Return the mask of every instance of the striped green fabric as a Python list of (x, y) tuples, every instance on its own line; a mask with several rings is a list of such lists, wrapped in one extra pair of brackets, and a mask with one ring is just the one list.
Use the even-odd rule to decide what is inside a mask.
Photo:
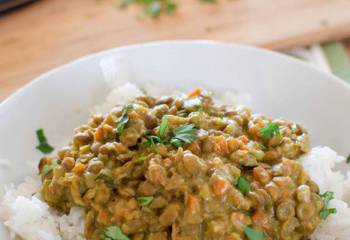
[(327, 60), (330, 67), (333, 73), (334, 74), (340, 78), (345, 80), (350, 83), (350, 60), (346, 49), (344, 45), (340, 42), (336, 41), (337, 42), (330, 42), (322, 44), (322, 47)]

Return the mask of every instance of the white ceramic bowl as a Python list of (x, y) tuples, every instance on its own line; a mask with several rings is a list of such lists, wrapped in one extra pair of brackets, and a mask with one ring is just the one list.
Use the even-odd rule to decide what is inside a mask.
[[(299, 122), (309, 130), (313, 145), (327, 145), (344, 155), (350, 152), (349, 138), (350, 134), (350, 87), (341, 80), (321, 72), (303, 62), (281, 54), (254, 48), (221, 43), (197, 41), (191, 42), (178, 41), (146, 44), (113, 49), (85, 57), (46, 73), (14, 94), (0, 105), (0, 158), (10, 159), (14, 167), (0, 173), (0, 183), (18, 182), (34, 170), (23, 163), (27, 160), (39, 159), (41, 155), (35, 148), (37, 142), (35, 129), (44, 128), (50, 142), (56, 147), (71, 136), (73, 128), (86, 121), (88, 116), (87, 109), (91, 106), (102, 101), (108, 90), (99, 66), (100, 59), (112, 55), (124, 57), (129, 61), (131, 68), (131, 76), (134, 82), (139, 84), (152, 80), (160, 86), (187, 91), (199, 86), (212, 90), (219, 95), (223, 90), (235, 89), (253, 95), (253, 111), (275, 117), (282, 117)], [(5, 231), (0, 228), (0, 239), (6, 239)]]

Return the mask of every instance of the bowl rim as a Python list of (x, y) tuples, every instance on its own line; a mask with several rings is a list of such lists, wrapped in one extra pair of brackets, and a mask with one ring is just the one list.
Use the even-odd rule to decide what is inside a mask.
[(302, 68), (305, 68), (310, 70), (315, 71), (326, 76), (329, 81), (333, 82), (346, 89), (350, 92), (350, 85), (343, 80), (331, 73), (321, 71), (316, 66), (289, 56), (280, 52), (248, 45), (224, 42), (209, 40), (168, 40), (164, 41), (154, 41), (143, 43), (139, 43), (128, 45), (121, 46), (104, 50), (89, 54), (85, 55), (53, 68), (39, 75), (22, 86), (17, 89), (2, 101), (0, 103), (0, 111), (8, 104), (10, 104), (12, 100), (20, 96), (25, 92), (30, 90), (31, 86), (33, 86), (39, 82), (44, 81), (46, 77), (67, 67), (89, 59), (95, 58), (102, 55), (107, 54), (110, 52), (115, 52), (124, 51), (128, 49), (139, 49), (151, 47), (175, 46), (180, 45), (186, 46), (205, 45), (203, 46), (234, 48), (241, 49), (245, 51), (251, 51), (257, 54), (269, 55), (275, 58), (279, 58), (292, 64), (297, 65)]

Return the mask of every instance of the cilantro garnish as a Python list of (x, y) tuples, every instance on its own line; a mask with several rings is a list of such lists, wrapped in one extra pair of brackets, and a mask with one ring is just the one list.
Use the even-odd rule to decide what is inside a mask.
[[(151, 17), (157, 17), (163, 13), (164, 12), (168, 14), (171, 14), (176, 10), (177, 6), (176, 0), (120, 0), (119, 4), (117, 5), (121, 8), (125, 8), (134, 3), (142, 6), (146, 14)], [(214, 3), (217, 1), (215, 0), (199, 0), (200, 2), (209, 3)]]
[(274, 136), (280, 136), (281, 134), (279, 129), (279, 125), (276, 123), (269, 122), (266, 126), (262, 127), (259, 131), (262, 138), (266, 140), (268, 140), (272, 138)]
[(147, 161), (147, 156), (140, 156), (142, 157), (138, 157), (136, 160), (136, 161), (141, 162), (145, 161), (146, 159)]
[(350, 164), (350, 154), (349, 154), (346, 160), (347, 163)]
[(328, 207), (329, 203), (333, 198), (334, 200), (334, 192), (328, 191), (321, 195), (320, 195), (323, 200), (324, 204), (324, 205), (320, 212), (320, 215), (322, 219), (326, 219), (330, 214), (334, 214), (338, 212), (337, 211), (336, 208), (333, 208), (329, 209)]
[(122, 134), (123, 130), (124, 132), (125, 127), (129, 120), (129, 116), (128, 116), (127, 112), (129, 109), (133, 109), (133, 105), (131, 104), (127, 104), (123, 106), (121, 116), (117, 119), (118, 126), (116, 130), (117, 134)]
[(193, 127), (195, 126), (191, 124), (187, 125), (183, 125), (174, 129), (172, 133), (172, 137), (170, 139), (166, 137), (166, 133), (169, 128), (168, 118), (164, 117), (160, 126), (158, 136), (150, 135), (152, 136), (147, 136), (143, 141), (143, 145), (147, 146), (151, 146), (153, 149), (157, 143), (170, 144), (177, 148), (182, 146), (186, 143), (190, 143), (194, 141), (197, 135), (198, 130)]
[(43, 177), (50, 173), (57, 165), (58, 167), (58, 163), (56, 162), (52, 162), (54, 163), (44, 165), (41, 171), (41, 174)]
[(177, 4), (172, 0), (121, 0), (119, 4), (120, 9), (121, 8), (125, 8), (129, 6), (130, 4), (134, 3), (142, 5), (146, 14), (151, 17), (158, 17), (162, 12), (166, 12), (167, 14), (171, 14), (176, 10), (177, 6)]
[(137, 200), (139, 202), (140, 206), (144, 207), (150, 205), (152, 202), (154, 198), (155, 197), (149, 196), (147, 197), (138, 197)]
[(194, 125), (190, 124), (188, 125), (183, 125), (179, 127), (177, 127), (174, 131), (174, 136), (170, 141), (170, 142), (173, 146), (178, 148), (179, 147), (183, 146), (186, 143), (190, 143), (194, 141), (197, 135), (198, 130), (194, 128)]
[(168, 117), (164, 116), (162, 119), (162, 121), (159, 128), (159, 136), (160, 138), (164, 138), (166, 134), (169, 127), (169, 124)]
[(264, 234), (263, 232), (249, 227), (245, 227), (244, 230), (245, 235), (246, 235), (249, 240), (264, 240)]
[(250, 184), (248, 180), (242, 176), (239, 176), (236, 180), (235, 184), (242, 193), (245, 194), (249, 192), (250, 192), (251, 189)]
[(156, 144), (161, 142), (161, 140), (158, 136), (150, 135), (152, 136), (147, 136), (145, 140), (143, 142), (144, 145), (148, 146), (155, 147)]
[(40, 150), (42, 153), (47, 154), (51, 153), (54, 149), (52, 146), (50, 146), (44, 133), (44, 130), (41, 128), (36, 131), (37, 139), (38, 137), (39, 144), (40, 145), (36, 146), (36, 149)]
[(115, 225), (114, 225), (107, 227), (103, 234), (101, 235), (100, 239), (103, 240), (130, 240), (128, 236), (125, 235), (122, 231), (119, 226)]

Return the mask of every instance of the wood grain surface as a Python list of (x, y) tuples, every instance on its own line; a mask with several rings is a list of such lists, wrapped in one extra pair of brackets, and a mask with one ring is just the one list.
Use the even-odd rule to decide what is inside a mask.
[(274, 49), (283, 49), (317, 42), (344, 38), (350, 36), (350, 0), (219, 0), (217, 4), (201, 4), (196, 0), (179, 0), (179, 10), (172, 16), (163, 16), (156, 20), (142, 16), (136, 6), (123, 10), (115, 9), (116, 1), (108, 0), (42, 0), (10, 13), (0, 16), (0, 100), (6, 97), (15, 90), (40, 74), (50, 69), (84, 55), (123, 45), (150, 41), (176, 39), (207, 39), (247, 44)]

